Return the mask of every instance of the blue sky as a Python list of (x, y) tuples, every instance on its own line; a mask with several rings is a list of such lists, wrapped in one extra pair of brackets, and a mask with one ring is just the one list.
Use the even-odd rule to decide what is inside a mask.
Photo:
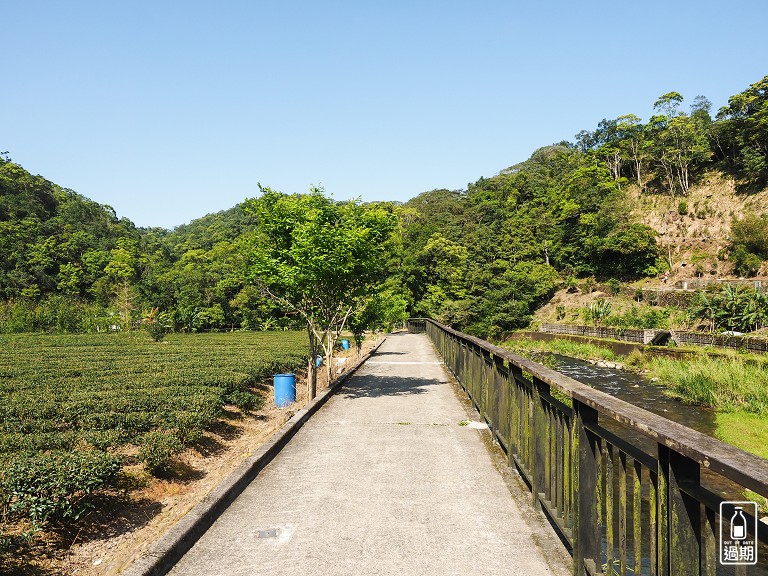
[(323, 185), (336, 199), (405, 200), (433, 188), (457, 189), (529, 157), (535, 149), (595, 127), (600, 120), (632, 112), (647, 121), (657, 96), (673, 90), (683, 93), (689, 105), (699, 93), (713, 101), (715, 111), (732, 96), (768, 74), (768, 45), (765, 41), (766, 0), (646, 0), (642, 2), (590, 1), (313, 1), (73, 1), (4, 0), (0, 14), (3, 61), (0, 89), (0, 148), (30, 171), (115, 209), (141, 226), (174, 227), (210, 212), (226, 209), (258, 192), (257, 182), (285, 192), (305, 192), (311, 184)]

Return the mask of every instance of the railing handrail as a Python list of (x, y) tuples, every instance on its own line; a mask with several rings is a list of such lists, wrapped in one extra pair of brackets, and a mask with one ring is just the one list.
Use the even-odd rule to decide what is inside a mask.
[(572, 398), (595, 409), (600, 413), (696, 461), (702, 466), (764, 496), (768, 496), (768, 460), (762, 458), (695, 430), (602, 392), (549, 368), (481, 339), (461, 332), (428, 318), (413, 318), (431, 323), (443, 330), (523, 369)]

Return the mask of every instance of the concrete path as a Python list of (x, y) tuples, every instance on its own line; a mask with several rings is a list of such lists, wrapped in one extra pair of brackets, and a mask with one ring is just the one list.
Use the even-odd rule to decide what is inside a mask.
[(226, 575), (439, 575), (508, 574), (532, 576), (567, 572), (568, 567), (553, 563), (531, 532), (549, 530), (547, 525), (536, 525), (513, 499), (476, 429), (459, 425), (468, 417), (426, 335), (393, 334), (335, 397), (312, 418), (170, 572), (173, 576)]

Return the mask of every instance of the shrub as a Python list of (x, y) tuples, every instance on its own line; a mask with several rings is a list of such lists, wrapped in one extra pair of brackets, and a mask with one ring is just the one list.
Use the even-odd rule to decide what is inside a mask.
[(688, 211), (688, 206), (686, 201), (685, 200), (681, 200), (678, 205), (678, 214), (682, 216), (683, 216), (687, 215)]
[(612, 278), (607, 281), (610, 293), (614, 296), (616, 296), (621, 292), (622, 284), (617, 278)]
[(742, 245), (746, 252), (752, 253), (762, 257), (768, 257), (768, 215), (747, 214), (741, 219), (734, 219), (731, 225), (732, 249)]
[(655, 230), (645, 225), (639, 224), (631, 224), (625, 227), (616, 228), (605, 236), (598, 239), (595, 246), (598, 269), (602, 271), (608, 271), (620, 277), (635, 277), (644, 275), (649, 268), (654, 266), (659, 255)]
[(145, 462), (149, 471), (155, 475), (167, 472), (169, 470), (173, 456), (183, 450), (183, 445), (180, 439), (174, 434), (158, 430), (154, 430), (145, 434), (141, 439), (138, 457)]
[(171, 330), (171, 323), (168, 315), (164, 313), (159, 313), (159, 308), (152, 308), (145, 316), (142, 320), (145, 329), (152, 339), (157, 342), (161, 341)]
[(264, 404), (264, 398), (260, 395), (248, 391), (236, 390), (229, 393), (227, 398), (230, 403), (245, 411), (257, 410)]
[(611, 315), (605, 319), (605, 324), (619, 328), (656, 329), (668, 328), (670, 314), (670, 310), (666, 308), (662, 309), (643, 309), (633, 306), (628, 311), (622, 314)]
[(611, 303), (603, 299), (599, 299), (591, 304), (590, 305), (589, 310), (592, 317), (598, 325), (610, 314), (611, 308)]
[(99, 451), (81, 452), (65, 452), (19, 453), (5, 469), (0, 480), (0, 506), (4, 516), (27, 518), (37, 525), (54, 520), (77, 519), (85, 512), (93, 508), (88, 498), (93, 493), (106, 485), (117, 473), (120, 467), (120, 458)]
[(730, 259), (734, 263), (736, 273), (740, 276), (750, 277), (755, 276), (758, 272), (762, 262), (759, 256), (750, 252), (742, 245), (739, 245), (731, 252)]

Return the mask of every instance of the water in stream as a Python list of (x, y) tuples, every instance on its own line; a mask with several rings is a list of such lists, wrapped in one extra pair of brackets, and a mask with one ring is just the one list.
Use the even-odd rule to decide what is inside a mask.
[(654, 384), (641, 375), (610, 368), (602, 367), (583, 361), (565, 356), (554, 355), (556, 360), (556, 370), (579, 381), (627, 402), (706, 434), (715, 435), (715, 416), (713, 411), (704, 407), (686, 405), (666, 395), (663, 388)]

